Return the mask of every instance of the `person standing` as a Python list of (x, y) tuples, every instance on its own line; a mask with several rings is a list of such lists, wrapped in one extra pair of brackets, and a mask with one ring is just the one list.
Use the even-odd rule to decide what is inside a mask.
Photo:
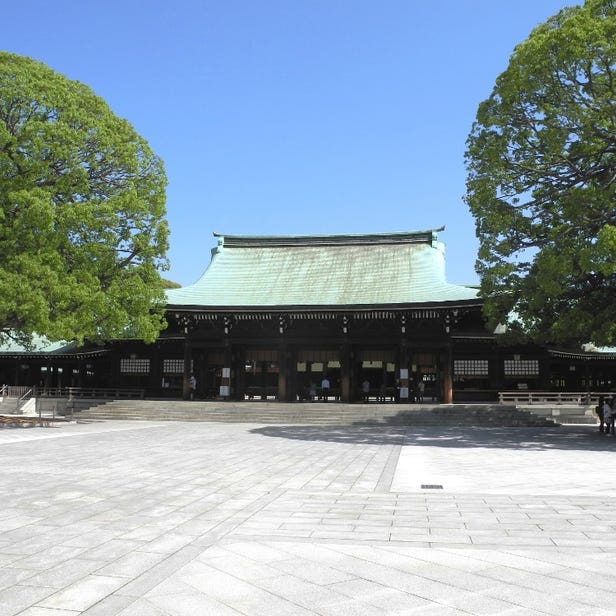
[(604, 420), (605, 422), (604, 413), (605, 396), (600, 396), (598, 400), (598, 404), (595, 408), (595, 411), (599, 419), (600, 423), (599, 428), (599, 432), (602, 433), (604, 432)]
[(321, 393), (322, 399), (327, 400), (329, 395), (330, 383), (329, 379), (325, 375), (321, 382)]
[(610, 435), (610, 433), (614, 434), (614, 398), (612, 398), (611, 404), (606, 400), (604, 401), (603, 406), (603, 419), (605, 426), (605, 433)]
[[(604, 406), (604, 410), (607, 404), (610, 411), (607, 413), (607, 417), (605, 417), (605, 429), (607, 434), (615, 435), (616, 406), (616, 395), (613, 395), (608, 405), (607, 401)], [(605, 410), (604, 411), (604, 415), (606, 415)]]
[(423, 402), (424, 395), (425, 389), (425, 384), (421, 376), (420, 375), (419, 381), (417, 387), (417, 402)]
[(195, 377), (192, 373), (189, 380), (189, 394), (190, 400), (194, 400), (196, 394), (197, 382)]
[(317, 386), (315, 382), (311, 381), (309, 387), (309, 398), (312, 402), (313, 401), (317, 398)]
[(362, 383), (362, 397), (365, 402), (369, 402), (370, 387), (370, 383), (368, 379), (365, 379)]

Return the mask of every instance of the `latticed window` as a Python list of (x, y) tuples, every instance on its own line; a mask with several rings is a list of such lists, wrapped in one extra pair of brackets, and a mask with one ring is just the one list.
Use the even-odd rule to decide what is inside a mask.
[(488, 360), (480, 359), (458, 359), (454, 361), (454, 372), (455, 376), (488, 376)]
[(505, 376), (539, 376), (539, 360), (530, 360), (514, 359), (512, 360), (504, 360), (504, 372)]
[(148, 374), (150, 369), (150, 359), (124, 358), (120, 359), (120, 369), (121, 373), (128, 374)]
[(163, 374), (183, 374), (184, 370), (184, 359), (164, 359), (163, 364)]

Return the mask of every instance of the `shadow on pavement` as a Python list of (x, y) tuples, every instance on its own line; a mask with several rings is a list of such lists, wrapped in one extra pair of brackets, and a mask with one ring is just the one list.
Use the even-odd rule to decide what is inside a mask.
[(397, 445), (450, 448), (487, 448), (537, 450), (572, 450), (599, 451), (616, 450), (616, 437), (600, 433), (596, 426), (579, 425), (554, 428), (501, 427), (495, 428), (448, 427), (443, 429), (431, 427), (356, 425), (322, 426), (307, 425), (267, 426), (251, 429), (251, 433), (276, 438), (356, 444)]

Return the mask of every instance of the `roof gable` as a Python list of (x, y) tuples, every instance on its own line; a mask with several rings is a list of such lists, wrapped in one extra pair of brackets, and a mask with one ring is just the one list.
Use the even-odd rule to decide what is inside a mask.
[(436, 230), (423, 232), (361, 235), (284, 236), (218, 236), (218, 247), (214, 250), (211, 262), (201, 278), (193, 285), (167, 291), (168, 304), (176, 306), (183, 305), (210, 307), (341, 306), (408, 304), (429, 304), (477, 299), (477, 289), (449, 284), (445, 279), (444, 245), (436, 241)]

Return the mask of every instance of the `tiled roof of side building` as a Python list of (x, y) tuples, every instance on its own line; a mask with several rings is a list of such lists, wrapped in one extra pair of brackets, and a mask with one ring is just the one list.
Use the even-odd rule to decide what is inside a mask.
[(34, 335), (30, 344), (26, 346), (21, 342), (10, 337), (6, 337), (0, 341), (0, 353), (35, 353), (60, 354), (74, 351), (76, 344), (64, 341), (59, 341), (51, 342), (45, 336)]
[(356, 306), (378, 306), (408, 304), (431, 305), (445, 302), (478, 301), (476, 288), (451, 284), (446, 281), (444, 247), (437, 239), (439, 229), (420, 232), (356, 235), (278, 236), (224, 236), (217, 233), (218, 245), (212, 252), (212, 260), (201, 278), (193, 285), (167, 291), (168, 306), (176, 306), (253, 308), (291, 306), (321, 307)]

